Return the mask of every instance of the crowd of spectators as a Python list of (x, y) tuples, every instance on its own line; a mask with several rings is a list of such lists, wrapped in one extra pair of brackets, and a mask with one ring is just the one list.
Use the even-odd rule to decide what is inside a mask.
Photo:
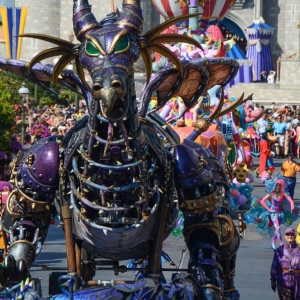
[[(258, 134), (260, 135), (264, 134), (268, 134), (271, 149), (275, 154), (275, 158), (286, 158), (289, 153), (294, 153), (295, 156), (299, 158), (300, 156), (300, 110), (299, 106), (293, 105), (292, 106), (286, 105), (279, 107), (275, 108), (275, 103), (272, 103), (270, 108), (266, 109), (262, 106), (259, 106), (264, 109), (264, 113), (261, 119), (258, 120), (254, 125)], [(255, 107), (259, 107), (258, 103)]]
[[(28, 146), (29, 140), (31, 140), (31, 144), (37, 138), (39, 138), (51, 135), (59, 135), (63, 136), (74, 126), (76, 121), (83, 117), (86, 114), (87, 110), (84, 104), (80, 103), (78, 110), (72, 102), (70, 105), (66, 107), (61, 105), (44, 106), (30, 107), (29, 108), (25, 116), (26, 129), (26, 133), (25, 140), (27, 135), (27, 141), (25, 141), (24, 147)], [(21, 120), (21, 115), (16, 116), (17, 120)]]
[[(23, 118), (21, 109), (16, 106), (15, 127), (15, 133), (11, 138), (11, 150), (7, 152), (0, 151), (0, 181), (8, 181), (10, 176), (9, 168), (9, 164), (20, 149), (23, 149), (26, 153), (35, 141), (48, 136), (55, 135), (62, 137), (74, 126), (76, 122), (84, 116), (87, 112), (85, 104), (80, 102), (77, 109), (73, 103), (67, 106), (58, 105), (58, 104), (47, 106), (34, 106), (28, 105), (25, 110), (24, 119)], [(24, 136), (22, 141), (21, 128), (24, 127)]]

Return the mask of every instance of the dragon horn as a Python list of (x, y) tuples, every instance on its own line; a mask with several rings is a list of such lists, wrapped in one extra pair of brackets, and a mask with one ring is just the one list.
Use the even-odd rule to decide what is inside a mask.
[(73, 26), (74, 32), (78, 40), (81, 41), (83, 40), (86, 34), (97, 29), (102, 27), (98, 21), (97, 21), (95, 17), (91, 11), (91, 4), (90, 6), (88, 0), (74, 0), (73, 7)]
[(224, 90), (222, 87), (221, 97), (219, 102), (216, 108), (208, 118), (211, 120), (212, 120), (218, 117), (222, 109), (224, 102)]
[(118, 14), (119, 16), (117, 20), (114, 24), (116, 27), (124, 29), (137, 35), (141, 33), (143, 28), (143, 19), (141, 6), (140, 4), (140, 0), (123, 0), (122, 6), (122, 10), (118, 10)]
[(230, 106), (221, 111), (217, 116), (218, 117), (222, 116), (234, 110), (235, 108), (249, 100), (252, 99), (253, 94), (249, 95), (248, 97), (244, 99), (244, 92), (241, 97), (230, 105)]

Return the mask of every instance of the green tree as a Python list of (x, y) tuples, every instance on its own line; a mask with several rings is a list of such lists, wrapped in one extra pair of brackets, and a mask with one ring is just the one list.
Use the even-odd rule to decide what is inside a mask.
[(8, 87), (5, 83), (0, 80), (0, 150), (4, 152), (8, 150), (10, 150), (11, 145), (10, 138), (12, 132), (12, 128), (14, 124), (15, 111), (14, 108), (13, 103), (11, 103), (11, 95), (9, 91)]
[[(68, 105), (69, 102), (74, 102), (75, 98), (75, 93), (70, 91), (66, 88), (60, 85), (59, 85), (57, 90), (58, 94), (56, 95), (45, 90), (39, 87), (37, 89), (37, 97), (38, 103), (34, 103), (35, 88), (35, 84), (28, 80), (24, 78), (18, 76), (9, 72), (4, 71), (0, 70), (0, 79), (3, 83), (7, 84), (10, 95), (11, 93), (10, 103), (17, 104), (21, 104), (22, 99), (19, 95), (18, 91), (24, 81), (29, 90), (30, 98), (30, 102), (35, 105), (39, 105), (39, 99), (46, 97), (51, 99), (52, 103), (55, 103), (64, 105)], [(54, 89), (53, 88), (52, 84), (50, 84), (50, 88)]]

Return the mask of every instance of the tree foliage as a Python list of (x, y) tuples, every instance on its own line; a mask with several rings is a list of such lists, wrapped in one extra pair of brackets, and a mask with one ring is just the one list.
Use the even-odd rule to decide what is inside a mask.
[[(17, 104), (21, 104), (22, 100), (18, 92), (23, 82), (24, 82), (29, 90), (30, 98), (30, 103), (37, 105), (39, 104), (39, 99), (47, 97), (47, 102), (51, 102), (49, 100), (50, 98), (52, 104), (56, 103), (66, 105), (70, 102), (74, 101), (75, 97), (75, 93), (68, 90), (65, 87), (59, 86), (58, 95), (49, 92), (37, 86), (37, 97), (38, 103), (34, 103), (35, 88), (35, 84), (28, 80), (6, 71), (0, 70), (0, 80), (7, 85), (9, 93), (11, 94), (11, 98), (9, 100), (10, 103)], [(53, 88), (52, 86), (51, 84), (51, 88)]]
[(15, 114), (14, 106), (11, 100), (12, 97), (8, 87), (5, 83), (0, 80), (0, 150), (2, 151), (6, 151), (10, 149), (11, 148), (10, 135), (11, 137), (12, 128), (14, 124), (14, 120)]

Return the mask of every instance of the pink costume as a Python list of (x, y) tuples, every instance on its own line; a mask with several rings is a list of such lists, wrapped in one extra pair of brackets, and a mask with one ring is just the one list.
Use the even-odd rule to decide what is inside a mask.
[[(284, 194), (285, 181), (282, 179), (278, 179), (276, 182), (274, 191), (271, 193), (265, 196), (260, 202), (260, 203), (266, 210), (270, 212), (270, 217), (274, 225), (274, 234), (272, 238), (272, 247), (275, 251), (276, 247), (275, 244), (277, 237), (281, 245), (283, 245), (282, 239), (280, 231), (280, 226), (282, 222), (282, 220), (285, 216), (284, 214), (284, 210), (282, 205), (284, 200), (287, 199), (290, 204), (292, 212), (294, 209), (294, 203), (290, 196), (288, 196), (285, 192)], [(267, 200), (270, 200), (272, 206), (268, 206), (266, 203)], [(276, 191), (277, 187), (279, 187), (279, 191)]]

